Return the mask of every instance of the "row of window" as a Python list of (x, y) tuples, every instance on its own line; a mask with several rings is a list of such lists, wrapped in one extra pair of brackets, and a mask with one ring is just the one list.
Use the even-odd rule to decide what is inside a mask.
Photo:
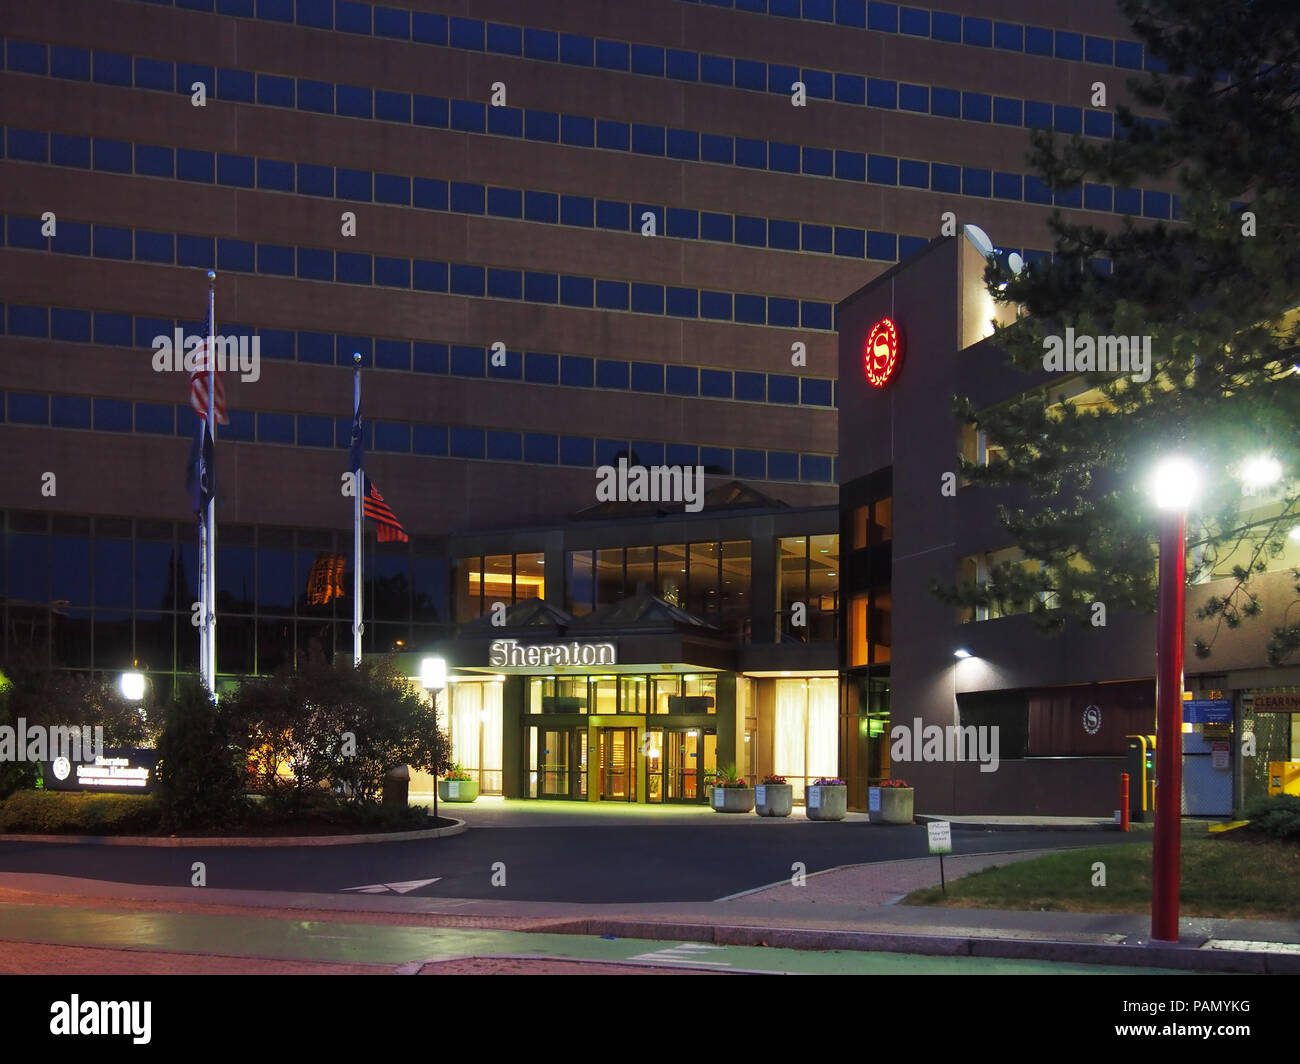
[[(621, 455), (643, 465), (703, 466), (707, 474), (755, 480), (835, 484), (837, 459), (829, 455), (645, 441), (612, 440), (584, 436), (391, 421), (370, 421), (369, 450), (390, 453), (591, 468), (616, 464)], [(194, 435), (197, 420), (190, 406), (94, 397), (11, 392), (0, 394), (0, 419), (12, 424), (187, 437)], [(352, 419), (230, 409), (230, 424), (219, 429), (220, 439), (338, 449), (349, 447)]]
[[(504, 365), (493, 365), (490, 350), (474, 345), (386, 339), (328, 333), (263, 329), (218, 322), (217, 333), (224, 336), (256, 338), (258, 355), (271, 359), (351, 366), (357, 353), (365, 367), (584, 388), (599, 388), (678, 396), (829, 408), (837, 405), (837, 384), (831, 379), (681, 365), (671, 365), (538, 352), (506, 351)], [(156, 336), (172, 336), (176, 327), (186, 334), (203, 333), (206, 324), (76, 309), (10, 304), (0, 304), (0, 335), (151, 349)]]
[[(972, 121), (1030, 125), (1032, 108), (1051, 108), (1048, 104), (1016, 98), (1005, 98), (846, 73), (599, 38), (453, 17), (433, 42), (456, 48), (594, 68), (789, 96), (794, 82), (802, 81), (810, 98), (885, 109), (903, 109)], [(1114, 135), (1112, 115), (1106, 111), (1091, 111), (1081, 120), (1078, 108), (1064, 108), (1085, 135), (1108, 138)], [(60, 61), (61, 76), (91, 81), (91, 55), (84, 50), (64, 49), (75, 54)], [(320, 0), (326, 10), (306, 22), (300, 5), (298, 24), (333, 29), (328, 0)], [(342, 32), (370, 32), (367, 20), (355, 31), (339, 25)], [(377, 34), (410, 40), (409, 25), (406, 33)], [(957, 106), (960, 98), (971, 100), (970, 105)], [(922, 103), (929, 93), (932, 103)]]
[[(490, 106), (478, 101), (407, 94), (305, 79), (296, 79), (176, 63), (175, 88), (188, 96), (193, 80), (215, 85), (218, 98), (290, 108), (296, 95), (298, 110), (350, 117), (400, 122), (477, 134), (486, 134), (775, 172), (929, 190), (979, 198), (997, 198), (1069, 208), (1085, 207), (1080, 186), (1054, 193), (1036, 176), (857, 152), (552, 112)], [(1044, 104), (1027, 104), (1023, 120), (1034, 128), (1056, 127), (1064, 133), (1083, 130), (1082, 110)], [(983, 103), (955, 90), (943, 90), (942, 111), (934, 111), (931, 90), (919, 85), (915, 96), (899, 102), (902, 109), (961, 115), (968, 105), (983, 111)], [(180, 149), (176, 173), (184, 179), (213, 182), (215, 170), (213, 153)], [(1133, 203), (1142, 204), (1142, 191), (1095, 185), (1097, 203), (1110, 202), (1114, 212), (1136, 214)], [(320, 167), (312, 194), (333, 195), (328, 168)], [(136, 87), (168, 90), (169, 73), (152, 85), (136, 77)], [(1151, 203), (1164, 203), (1165, 213), (1143, 216), (1169, 219), (1169, 194), (1157, 193)], [(43, 73), (43, 65), (33, 62), (23, 72)], [(131, 57), (117, 55), (129, 75)], [(40, 154), (39, 144), (28, 150)], [(181, 155), (188, 161), (181, 171)]]
[(264, 244), (184, 234), (171, 234), (59, 220), (55, 237), (42, 237), (40, 219), (11, 216), (4, 220), (9, 247), (83, 255), (122, 260), (270, 274), (309, 280), (516, 301), (584, 309), (614, 310), (670, 317), (826, 331), (836, 328), (837, 307), (827, 302), (615, 280), (418, 259), (407, 259), (325, 249)]
[[(1004, 50), (1135, 70), (1165, 71), (1165, 64), (1154, 56), (1145, 55), (1142, 43), (1037, 26), (869, 0), (681, 0), (692, 3), (909, 36), (927, 37), (937, 41)], [(204, 0), (177, 0), (177, 6), (194, 7)], [(204, 10), (212, 9), (209, 1)]]
[[(0, 127), (0, 151), (17, 160), (100, 171), (209, 182), (232, 187), (290, 192), (366, 202), (590, 229), (640, 233), (647, 213), (654, 217), (655, 232), (670, 238), (732, 243), (744, 246), (894, 262), (926, 246), (928, 238), (865, 229), (594, 198), (549, 192), (280, 161), (226, 153), (214, 153), (23, 129)], [(993, 190), (1004, 198), (1020, 198), (1019, 176), (993, 173)], [(1109, 193), (1108, 186), (1087, 185), (1084, 199), (1094, 202), (1094, 189)], [(1026, 252), (1027, 262), (1050, 253)], [(872, 155), (868, 160), (868, 177), (872, 171)]]

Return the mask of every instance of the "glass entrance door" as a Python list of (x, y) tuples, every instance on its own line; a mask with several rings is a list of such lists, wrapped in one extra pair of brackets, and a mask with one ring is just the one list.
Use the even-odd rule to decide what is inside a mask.
[(587, 791), (587, 733), (585, 728), (535, 728), (537, 796), (542, 798), (585, 799)]
[(701, 779), (701, 732), (697, 729), (668, 729), (665, 739), (665, 760), (664, 785), (665, 801), (698, 801), (702, 798)]
[(636, 730), (628, 728), (600, 728), (599, 733), (600, 794), (602, 800), (624, 801), (631, 802), (636, 801)]

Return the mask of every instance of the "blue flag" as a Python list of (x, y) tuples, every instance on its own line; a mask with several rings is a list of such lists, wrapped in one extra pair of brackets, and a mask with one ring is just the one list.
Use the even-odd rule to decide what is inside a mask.
[(363, 455), (363, 429), (359, 397), (355, 407), (349, 456), (349, 471), (354, 472), (362, 467)]

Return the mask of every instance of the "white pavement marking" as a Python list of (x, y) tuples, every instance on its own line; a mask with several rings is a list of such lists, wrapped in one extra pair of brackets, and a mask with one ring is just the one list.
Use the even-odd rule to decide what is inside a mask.
[(692, 943), (682, 943), (674, 946), (633, 956), (628, 961), (643, 961), (651, 963), (684, 964), (692, 966), (731, 967), (730, 962), (704, 960), (699, 954), (709, 951), (723, 950), (727, 947), (708, 944)]
[(383, 894), (388, 893), (405, 894), (422, 887), (439, 881), (441, 877), (436, 878), (380, 884), (376, 884), (347, 888), (343, 888), (343, 892), (352, 892), (368, 894)]

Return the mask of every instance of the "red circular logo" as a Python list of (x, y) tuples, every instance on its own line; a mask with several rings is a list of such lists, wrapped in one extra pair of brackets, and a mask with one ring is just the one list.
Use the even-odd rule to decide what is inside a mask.
[(864, 373), (869, 383), (875, 387), (883, 387), (890, 379), (896, 370), (900, 354), (900, 336), (894, 323), (888, 318), (883, 318), (872, 327), (864, 348)]

